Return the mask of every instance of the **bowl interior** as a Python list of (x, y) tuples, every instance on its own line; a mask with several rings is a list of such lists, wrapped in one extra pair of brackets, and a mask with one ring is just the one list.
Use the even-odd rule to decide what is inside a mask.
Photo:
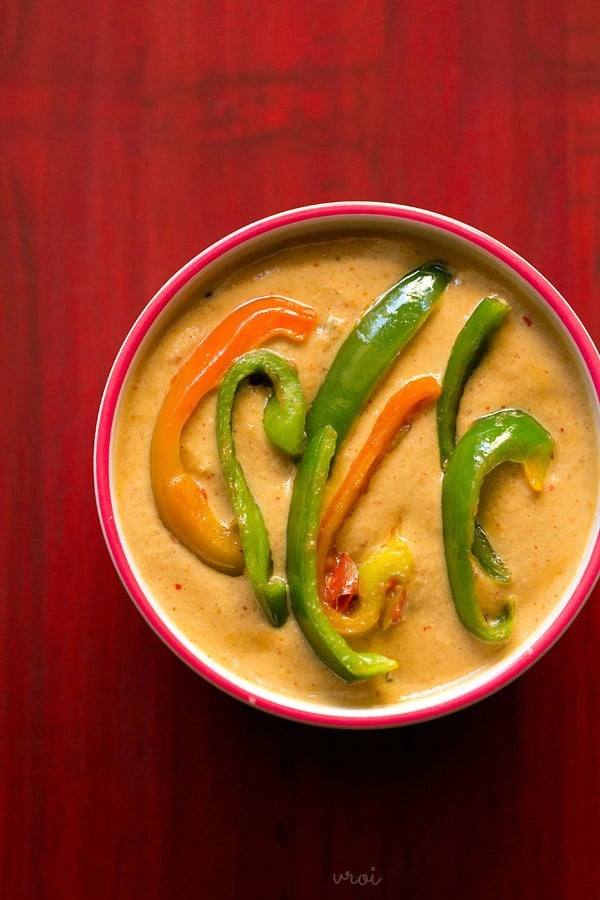
[(550, 648), (581, 609), (596, 582), (600, 568), (600, 495), (596, 500), (594, 523), (577, 569), (561, 599), (552, 612), (527, 639), (494, 666), (417, 697), (413, 696), (395, 705), (375, 708), (341, 708), (321, 702), (296, 700), (252, 683), (216, 662), (201, 650), (167, 617), (131, 553), (114, 498), (115, 428), (131, 372), (138, 358), (147, 351), (168, 322), (175, 318), (199, 285), (218, 278), (220, 273), (303, 239), (373, 228), (443, 240), (445, 244), (478, 257), (521, 291), (535, 308), (553, 323), (572, 353), (573, 365), (578, 366), (594, 415), (596, 442), (600, 446), (600, 360), (596, 348), (573, 310), (545, 278), (514, 252), (473, 228), (434, 213), (386, 204), (344, 203), (320, 205), (282, 213), (243, 228), (204, 251), (169, 280), (142, 312), (129, 333), (115, 361), (104, 392), (98, 420), (95, 449), (95, 486), (100, 519), (108, 548), (125, 588), (152, 628), (184, 662), (221, 689), (246, 702), (279, 715), (311, 723), (349, 727), (380, 727), (410, 723), (445, 714), (481, 699), (513, 680)]

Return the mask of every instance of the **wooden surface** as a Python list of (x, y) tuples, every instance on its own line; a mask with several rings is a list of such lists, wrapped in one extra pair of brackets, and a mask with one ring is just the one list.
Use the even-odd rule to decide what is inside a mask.
[[(600, 896), (600, 665), (600, 598), (596, 593), (565, 637), (533, 670), (498, 695), (451, 718), (412, 728), (379, 733), (336, 733), (287, 723), (246, 708), (191, 674), (150, 632), (120, 586), (101, 537), (93, 497), (91, 459), (95, 413), (112, 359), (136, 314), (169, 275), (204, 246), (242, 224), (281, 209), (327, 199), (379, 199), (418, 205), (466, 220), (512, 246), (544, 272), (567, 297), (597, 341), (600, 337), (600, 11), (591, 0), (569, 0), (302, 2), (143, 0), (137, 3), (10, 0), (0, 10), (0, 263), (2, 398), (1, 448), (3, 595), (0, 610), (1, 698), (0, 709), (0, 895), (4, 898), (338, 898), (595, 898)], [(335, 884), (334, 875), (370, 876), (368, 885)]]

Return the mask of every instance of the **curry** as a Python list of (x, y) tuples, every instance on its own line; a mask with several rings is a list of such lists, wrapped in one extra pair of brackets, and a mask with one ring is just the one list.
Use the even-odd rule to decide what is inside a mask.
[[(183, 638), (217, 664), (252, 683), (285, 696), (354, 708), (386, 705), (438, 689), (495, 664), (541, 626), (573, 579), (593, 525), (598, 477), (598, 452), (592, 406), (580, 367), (549, 312), (512, 279), (450, 245), (375, 230), (278, 247), (227, 270), (202, 276), (152, 337), (131, 374), (119, 412), (113, 462), (120, 530), (150, 595)], [(465, 507), (453, 497), (469, 469), (471, 492)], [(487, 451), (502, 432), (503, 450)]]

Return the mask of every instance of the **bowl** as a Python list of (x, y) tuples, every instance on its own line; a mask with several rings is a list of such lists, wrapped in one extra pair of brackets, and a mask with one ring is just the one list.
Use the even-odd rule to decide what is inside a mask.
[(596, 449), (600, 443), (600, 355), (578, 317), (558, 291), (532, 266), (508, 247), (473, 227), (437, 213), (411, 207), (377, 202), (341, 202), (314, 205), (279, 213), (243, 227), (204, 250), (172, 276), (144, 308), (125, 339), (110, 372), (99, 408), (94, 451), (94, 471), (97, 506), (106, 545), (123, 585), (143, 617), (165, 644), (199, 675), (228, 694), (259, 709), (304, 723), (347, 728), (376, 728), (407, 725), (451, 713), (487, 697), (518, 677), (547, 652), (578, 614), (595, 585), (600, 569), (600, 503), (598, 485), (594, 487), (592, 520), (571, 576), (553, 606), (529, 634), (490, 665), (428, 690), (417, 691), (390, 704), (366, 703), (363, 696), (356, 703), (320, 697), (318, 693), (298, 698), (246, 676), (240, 667), (215, 658), (189, 637), (156, 596), (126, 535), (117, 497), (116, 476), (117, 426), (125, 394), (136, 366), (160, 334), (185, 306), (192, 292), (201, 292), (226, 272), (273, 253), (274, 248), (305, 243), (330, 234), (348, 234), (379, 229), (418, 241), (441, 241), (444, 247), (469, 256), (513, 286), (559, 335), (578, 374), (590, 413)]

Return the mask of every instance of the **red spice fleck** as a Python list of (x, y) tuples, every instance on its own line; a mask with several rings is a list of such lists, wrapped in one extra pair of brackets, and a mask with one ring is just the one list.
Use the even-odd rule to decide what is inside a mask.
[(431, 626), (429, 625), (425, 625), (427, 626), (423, 626), (423, 631), (426, 631), (431, 629)]
[(529, 328), (530, 327), (531, 327), (533, 323), (532, 319), (529, 316), (525, 315), (523, 316), (523, 320)]
[(548, 487), (549, 492), (550, 491), (554, 491), (555, 490), (555, 486), (552, 484), (551, 483)]
[(175, 583), (174, 587), (175, 587), (176, 590), (180, 590), (182, 589), (182, 585), (179, 583)]

